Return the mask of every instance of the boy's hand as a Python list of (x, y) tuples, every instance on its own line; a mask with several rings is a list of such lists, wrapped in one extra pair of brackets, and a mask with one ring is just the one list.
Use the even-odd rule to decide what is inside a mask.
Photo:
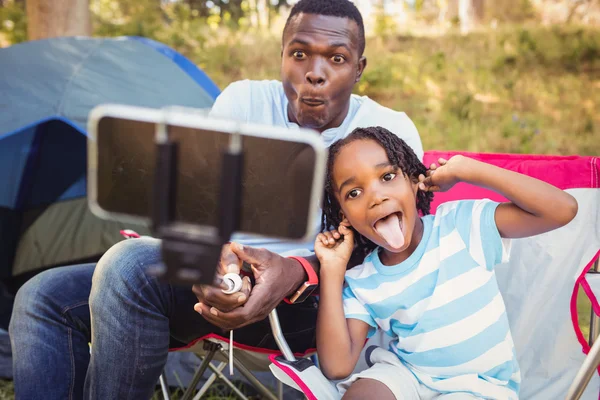
[(457, 183), (462, 181), (462, 177), (469, 159), (461, 155), (457, 155), (447, 160), (439, 157), (437, 166), (434, 162), (427, 172), (427, 176), (419, 175), (419, 189), (432, 192), (440, 191), (444, 192), (452, 188)]
[(345, 272), (354, 247), (353, 231), (348, 227), (348, 223), (344, 220), (336, 230), (320, 233), (316, 238), (314, 247), (316, 255), (320, 262), (322, 271), (333, 268)]

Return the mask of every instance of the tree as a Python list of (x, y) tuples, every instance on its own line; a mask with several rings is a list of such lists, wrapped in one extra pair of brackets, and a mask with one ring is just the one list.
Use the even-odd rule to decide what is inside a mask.
[(89, 4), (89, 0), (62, 0), (58, 1), (38, 0), (26, 0), (26, 10), (28, 22), (28, 36), (29, 40), (34, 40), (62, 36), (91, 36), (91, 26)]
[(461, 32), (464, 34), (468, 33), (473, 30), (473, 28), (480, 24), (483, 20), (484, 14), (484, 0), (459, 0), (459, 16), (460, 20)]

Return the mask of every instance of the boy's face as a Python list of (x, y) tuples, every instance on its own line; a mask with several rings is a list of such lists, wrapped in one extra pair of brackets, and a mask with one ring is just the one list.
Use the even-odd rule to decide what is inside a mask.
[(413, 241), (416, 222), (419, 218), (416, 206), (417, 183), (413, 182), (395, 166), (391, 164), (383, 147), (372, 139), (356, 140), (342, 147), (335, 160), (332, 173), (334, 191), (343, 213), (355, 230), (376, 244), (393, 253), (400, 253), (416, 247), (418, 239)]

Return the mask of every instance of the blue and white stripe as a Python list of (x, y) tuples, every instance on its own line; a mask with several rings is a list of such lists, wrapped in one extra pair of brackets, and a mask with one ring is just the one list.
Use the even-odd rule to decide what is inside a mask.
[(520, 374), (503, 300), (498, 287), (494, 270), (494, 265), (507, 261), (509, 243), (502, 240), (495, 224), (494, 214), (498, 204), (487, 200), (449, 202), (438, 207), (436, 216), (427, 216), (423, 218), (425, 228), (422, 240), (413, 254), (399, 265), (385, 266), (380, 261), (378, 251), (371, 253), (363, 264), (346, 272), (346, 286), (344, 290), (344, 306), (346, 317), (359, 319), (371, 325), (371, 334), (377, 327), (396, 338), (390, 348), (423, 384), (441, 393), (470, 392), (485, 398), (502, 399), (517, 398), (520, 381)]

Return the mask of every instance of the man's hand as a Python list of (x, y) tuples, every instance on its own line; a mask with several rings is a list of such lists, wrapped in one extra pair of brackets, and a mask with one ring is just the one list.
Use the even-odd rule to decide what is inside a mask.
[(198, 299), (198, 301), (222, 311), (230, 311), (244, 304), (248, 298), (251, 288), (250, 279), (247, 277), (243, 278), (243, 284), (241, 289), (238, 293), (230, 294), (223, 293), (221, 289), (228, 289), (223, 283), (223, 276), (228, 273), (240, 273), (240, 267), (242, 263), (238, 257), (231, 249), (231, 245), (227, 244), (223, 246), (220, 262), (215, 276), (214, 285), (193, 285), (192, 290)]
[(235, 329), (262, 320), (287, 296), (295, 291), (305, 278), (305, 272), (298, 261), (282, 257), (265, 249), (259, 249), (232, 243), (231, 249), (239, 259), (248, 263), (252, 266), (252, 270), (255, 280), (255, 285), (250, 292), (247, 301), (242, 305), (229, 311), (221, 309), (213, 305), (212, 306), (201, 300), (194, 307), (207, 321), (226, 330)]

